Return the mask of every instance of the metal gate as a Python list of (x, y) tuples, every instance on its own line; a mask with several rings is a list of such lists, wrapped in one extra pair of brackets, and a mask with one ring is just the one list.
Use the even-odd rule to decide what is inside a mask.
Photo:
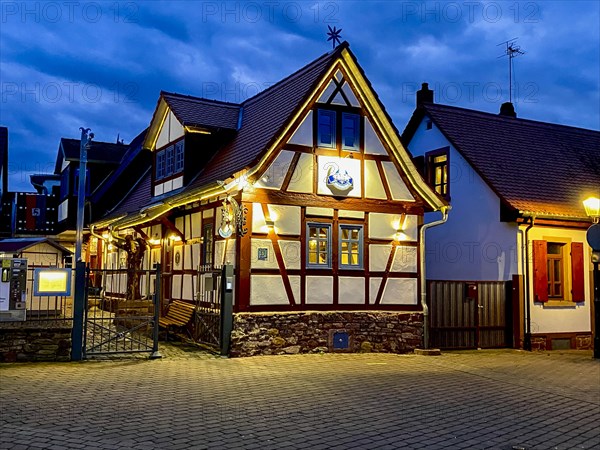
[(193, 334), (195, 341), (207, 347), (224, 355), (228, 354), (233, 315), (232, 310), (233, 272), (232, 266), (227, 265), (220, 268), (212, 268), (212, 266), (200, 266), (197, 279), (196, 305), (197, 305), (194, 321)]
[(430, 328), (430, 346), (445, 349), (493, 348), (508, 347), (512, 345), (511, 306), (510, 293), (511, 282), (469, 282), (447, 281), (428, 281), (428, 297)]
[(127, 354), (148, 352), (151, 357), (158, 357), (158, 328), (160, 277), (160, 265), (150, 270), (104, 269), (86, 269), (85, 290), (85, 305), (83, 335), (83, 358), (89, 358), (96, 355)]

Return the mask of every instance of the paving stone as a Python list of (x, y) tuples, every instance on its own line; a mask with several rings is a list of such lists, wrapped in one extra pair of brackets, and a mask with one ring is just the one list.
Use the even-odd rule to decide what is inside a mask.
[(71, 363), (0, 364), (0, 448), (36, 448), (152, 448), (165, 449), (190, 448), (230, 449), (333, 448), (481, 449), (510, 450), (513, 445), (523, 445), (530, 450), (543, 449), (600, 448), (600, 365), (585, 352), (555, 352), (544, 354), (504, 350), (474, 352), (446, 352), (434, 359), (408, 355), (370, 354), (303, 355), (228, 359), (171, 351), (171, 356), (155, 361), (135, 360)]

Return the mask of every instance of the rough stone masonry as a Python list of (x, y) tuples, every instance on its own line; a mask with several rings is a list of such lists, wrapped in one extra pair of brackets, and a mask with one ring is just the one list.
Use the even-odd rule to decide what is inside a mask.
[[(351, 352), (371, 352), (404, 353), (411, 352), (422, 344), (423, 318), (422, 313), (363, 311), (365, 312), (310, 312), (262, 313), (237, 313), (234, 317), (230, 356), (235, 357), (246, 356), (330, 352), (336, 351)], [(346, 333), (348, 337), (347, 347), (339, 349), (334, 348), (334, 337), (340, 333)]]

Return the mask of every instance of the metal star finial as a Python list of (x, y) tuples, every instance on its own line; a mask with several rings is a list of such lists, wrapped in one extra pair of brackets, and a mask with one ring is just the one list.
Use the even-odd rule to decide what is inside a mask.
[(337, 30), (335, 26), (334, 25), (333, 29), (328, 25), (329, 32), (328, 30), (327, 35), (330, 37), (326, 40), (328, 41), (332, 41), (332, 45), (334, 50), (336, 46), (336, 43), (339, 44), (341, 43), (340, 38), (340, 34), (342, 30), (342, 29)]

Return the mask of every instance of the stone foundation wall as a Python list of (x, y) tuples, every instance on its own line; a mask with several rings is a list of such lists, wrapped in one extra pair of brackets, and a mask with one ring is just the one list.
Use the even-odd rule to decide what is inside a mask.
[(570, 339), (570, 348), (577, 350), (589, 350), (593, 349), (592, 333), (587, 334), (573, 333), (571, 334), (563, 334), (533, 335), (531, 340), (532, 344), (532, 350), (543, 351), (552, 350), (552, 339)]
[[(288, 313), (239, 313), (234, 316), (230, 356), (237, 357), (259, 355), (270, 355), (325, 352), (376, 352), (399, 353), (411, 352), (422, 345), (423, 318), (422, 313), (392, 312), (320, 312), (311, 311)], [(338, 349), (334, 346), (344, 346), (344, 333), (347, 333), (348, 340), (346, 349)]]
[(0, 362), (60, 361), (71, 361), (71, 331), (72, 327), (70, 322), (54, 324), (23, 322), (21, 323), (6, 323), (0, 324)]

